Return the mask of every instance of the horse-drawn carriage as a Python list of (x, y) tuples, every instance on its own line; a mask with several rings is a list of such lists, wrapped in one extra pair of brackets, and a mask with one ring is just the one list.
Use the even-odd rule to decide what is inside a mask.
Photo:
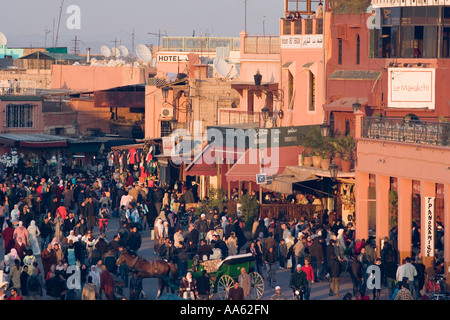
[(255, 271), (255, 260), (251, 253), (247, 254), (240, 254), (227, 257), (223, 260), (219, 259), (201, 261), (193, 260), (189, 260), (188, 265), (188, 269), (192, 274), (195, 280), (196, 279), (201, 276), (203, 270), (206, 270), (211, 282), (210, 298), (217, 294), (219, 299), (224, 300), (228, 299), (228, 292), (234, 285), (234, 283), (241, 273), (241, 269), (244, 268), (251, 278), (251, 290), (248, 298), (254, 300), (258, 300), (264, 295), (264, 280), (260, 273)]

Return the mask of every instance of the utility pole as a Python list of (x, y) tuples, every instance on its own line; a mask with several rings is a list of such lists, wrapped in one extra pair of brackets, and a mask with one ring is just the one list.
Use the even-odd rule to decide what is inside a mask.
[(57, 44), (59, 36), (59, 30), (61, 19), (62, 12), (63, 8), (64, 0), (62, 0), (61, 3), (59, 17), (58, 24), (57, 28), (55, 41), (54, 46), (55, 48), (57, 45)]
[(244, 30), (247, 35), (247, 0), (243, 0), (244, 2)]
[(78, 48), (79, 50), (78, 43), (81, 41), (79, 40), (78, 39), (76, 35), (73, 41), (72, 39), (72, 42), (74, 42), (73, 52), (76, 56), (78, 53)]

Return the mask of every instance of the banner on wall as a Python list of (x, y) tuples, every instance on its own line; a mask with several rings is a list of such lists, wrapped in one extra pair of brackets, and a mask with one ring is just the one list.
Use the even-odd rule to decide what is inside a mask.
[(424, 201), (425, 209), (426, 228), (425, 237), (425, 257), (434, 257), (434, 245), (435, 231), (434, 222), (435, 210), (434, 205), (435, 197), (424, 197), (425, 203)]

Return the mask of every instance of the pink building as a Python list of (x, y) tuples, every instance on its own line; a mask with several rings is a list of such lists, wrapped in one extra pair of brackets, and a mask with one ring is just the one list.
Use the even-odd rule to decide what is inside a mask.
[(52, 67), (52, 89), (67, 89), (77, 91), (92, 91), (101, 90), (128, 85), (143, 84), (149, 76), (149, 73), (155, 72), (154, 68), (120, 66), (120, 67), (68, 65), (58, 65), (54, 64)]
[(34, 96), (4, 95), (0, 97), (0, 109), (2, 116), (0, 119), (0, 123), (1, 133), (34, 133), (39, 134), (44, 132), (44, 122), (42, 110), (42, 101), (40, 97)]

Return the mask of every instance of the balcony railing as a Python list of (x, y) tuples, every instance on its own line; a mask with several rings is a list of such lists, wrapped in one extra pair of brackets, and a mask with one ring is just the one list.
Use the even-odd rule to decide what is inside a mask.
[(303, 18), (298, 20), (282, 18), (282, 35), (299, 35), (304, 34), (308, 35), (315, 34), (323, 34), (323, 18)]
[(247, 36), (244, 40), (244, 53), (251, 54), (278, 54), (281, 52), (280, 47), (280, 40), (279, 36)]
[(362, 127), (362, 137), (365, 138), (389, 141), (402, 142), (429, 145), (446, 146), (450, 146), (450, 123), (444, 122), (436, 122), (416, 120), (397, 119), (389, 118), (368, 117), (363, 118)]
[(36, 95), (36, 82), (34, 81), (25, 81), (5, 80), (0, 80), (0, 95)]

